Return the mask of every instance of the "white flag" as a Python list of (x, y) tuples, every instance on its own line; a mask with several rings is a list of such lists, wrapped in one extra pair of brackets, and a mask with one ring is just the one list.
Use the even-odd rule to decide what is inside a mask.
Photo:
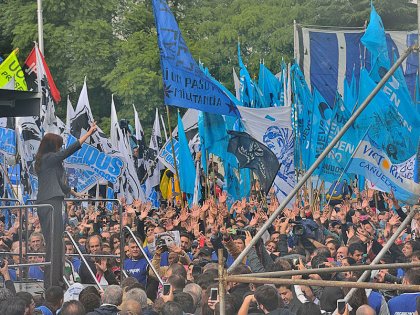
[(247, 132), (254, 138), (264, 144), (275, 153), (280, 163), (280, 167), (274, 182), (275, 192), (279, 202), (291, 192), (295, 185), (294, 152), (294, 135), (291, 124), (291, 107), (284, 107), (279, 107), (261, 108), (257, 109), (253, 108), (238, 107)]
[(159, 151), (162, 146), (162, 142), (159, 117), (158, 109), (156, 109), (156, 114), (151, 137), (149, 147), (145, 155), (145, 161), (148, 173), (148, 178), (146, 181), (146, 197), (151, 193), (153, 187), (158, 186), (160, 182), (160, 164), (157, 158)]
[(139, 181), (135, 167), (131, 149), (128, 139), (127, 135), (122, 131), (119, 125), (113, 97), (112, 96), (111, 111), (111, 142), (113, 146), (117, 148), (123, 154), (126, 163), (126, 167), (121, 177), (121, 181), (120, 192), (123, 191), (126, 198), (127, 203), (132, 203), (133, 199), (140, 199), (141, 201), (145, 201), (145, 197)]

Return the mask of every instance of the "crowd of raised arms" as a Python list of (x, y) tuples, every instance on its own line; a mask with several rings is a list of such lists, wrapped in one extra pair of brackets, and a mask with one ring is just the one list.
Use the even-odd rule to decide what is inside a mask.
[[(120, 229), (126, 225), (135, 233), (138, 243), (125, 231), (125, 255), (124, 268), (126, 276), (121, 282), (120, 258), (86, 257), (86, 261), (104, 290), (99, 290), (85, 263), (76, 255), (66, 256), (65, 273), (70, 288), (49, 287), (42, 297), (25, 292), (16, 292), (13, 282), (20, 278), (44, 280), (43, 265), (20, 269), (8, 266), (20, 262), (18, 253), (22, 250), (24, 263), (44, 262), (44, 256), (32, 254), (45, 252), (44, 239), (36, 212), (31, 210), (22, 222), (28, 223), (28, 238), (19, 249), (19, 210), (11, 208), (3, 212), (0, 224), (0, 251), (17, 254), (3, 254), (1, 272), (5, 284), (0, 290), (0, 314), (145, 314), (219, 314), (218, 273), (218, 249), (223, 249), (225, 268), (229, 268), (258, 230), (280, 205), (272, 193), (266, 198), (253, 197), (236, 201), (229, 209), (225, 192), (220, 192), (196, 206), (183, 206), (180, 201), (162, 203), (158, 209), (147, 203), (136, 200), (130, 205), (122, 199), (123, 213), (120, 219), (118, 206), (107, 210), (105, 202), (91, 203), (74, 200), (66, 202), (66, 229), (72, 236), (83, 253), (120, 255)], [(355, 187), (350, 197), (321, 207), (319, 201), (310, 202), (304, 193), (290, 207), (285, 209), (247, 254), (241, 263), (228, 273), (233, 275), (275, 271), (370, 264), (413, 208), (402, 207), (393, 195), (370, 190), (358, 191)], [(334, 313), (338, 300), (344, 298), (350, 289), (335, 287), (236, 283), (228, 282), (225, 295), (226, 314), (309, 314)], [(418, 314), (420, 303), (419, 293), (357, 289), (341, 314)], [(416, 214), (379, 262), (383, 264), (420, 261), (420, 214)], [(374, 270), (367, 281), (383, 283), (399, 283), (420, 285), (420, 268)], [(313, 274), (292, 277), (300, 279), (356, 281), (363, 272), (342, 272)], [(167, 244), (156, 240), (156, 236), (167, 231), (179, 231), (180, 243)], [(71, 240), (64, 236), (66, 254), (75, 254), (76, 250)], [(138, 245), (140, 243), (160, 277), (150, 267)], [(162, 286), (159, 277), (170, 286)], [(77, 283), (93, 285), (83, 287)]]

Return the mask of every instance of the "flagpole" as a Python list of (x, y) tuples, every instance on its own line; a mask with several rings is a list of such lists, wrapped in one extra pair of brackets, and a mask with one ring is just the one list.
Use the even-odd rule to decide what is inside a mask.
[(272, 214), (245, 248), (229, 268), (228, 272), (232, 271), (235, 268), (242, 262), (251, 249), (257, 242), (291, 200), (297, 192), (310, 177), (312, 174), (338, 142), (359, 116), (392, 75), (413, 50), (419, 50), (419, 46), (417, 45), (408, 48), (400, 57), (397, 61), (384, 76), (381, 80), (349, 119), (343, 127), (312, 165), (307, 172), (294, 188)]
[(170, 106), (166, 105), (167, 116), (169, 133), (170, 138), (171, 146), (174, 162), (175, 176), (176, 174), (177, 181), (174, 181), (175, 187), (175, 191), (176, 193), (177, 183), (178, 181), (178, 187), (180, 192), (181, 204), (183, 208), (184, 206), (184, 202), (182, 192), (180, 188), (180, 180), (178, 170), (177, 161), (174, 146), (173, 138), (172, 134), (172, 130), (170, 120), (170, 112), (169, 107)]
[(18, 195), (15, 191), (10, 179), (7, 172), (7, 167), (6, 162), (5, 160), (6, 169), (1, 163), (0, 166), (3, 171), (5, 183), (4, 186), (4, 193), (6, 193), (6, 185), (9, 184), (13, 193), (15, 198), (18, 199)]
[(165, 137), (165, 141), (168, 141), (168, 137), (165, 125), (163, 116), (161, 114), (160, 117), (164, 131)]
[(43, 15), (42, 4), (42, 0), (37, 0), (37, 8), (38, 26), (38, 38), (39, 48), (42, 54), (45, 55), (44, 52), (44, 48), (43, 29)]

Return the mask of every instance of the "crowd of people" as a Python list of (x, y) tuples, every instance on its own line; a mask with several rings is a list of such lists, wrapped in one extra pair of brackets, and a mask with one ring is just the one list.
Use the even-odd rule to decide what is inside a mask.
[[(0, 314), (75, 314), (219, 314), (218, 275), (218, 249), (223, 249), (225, 268), (229, 267), (250, 242), (253, 236), (279, 205), (274, 195), (259, 200), (256, 195), (248, 199), (238, 200), (228, 208), (226, 193), (222, 192), (216, 198), (211, 196), (200, 205), (189, 207), (178, 202), (163, 204), (157, 209), (136, 199), (131, 205), (122, 200), (123, 213), (120, 219), (118, 207), (108, 210), (105, 202), (89, 203), (75, 200), (66, 202), (65, 230), (69, 232), (82, 252), (97, 255), (115, 255), (115, 257), (86, 257), (86, 264), (77, 254), (71, 238), (64, 236), (66, 259), (64, 274), (70, 287), (51, 286), (45, 292), (43, 300), (26, 292), (16, 293), (13, 282), (23, 277), (44, 281), (44, 267), (39, 265), (22, 268), (8, 267), (19, 261), (19, 251), (23, 253), (24, 263), (44, 262), (45, 240), (36, 211), (29, 211), (28, 216), (20, 220), (18, 211), (12, 208), (2, 214), (15, 220), (0, 220), (0, 251), (13, 253), (1, 256), (4, 264), (0, 271), (5, 282), (0, 292)], [(371, 190), (359, 191), (355, 189), (352, 197), (323, 207), (305, 198), (297, 198), (292, 207), (286, 208), (248, 253), (243, 261), (228, 273), (232, 275), (285, 270), (369, 264), (373, 260), (413, 208), (402, 207), (392, 195)], [(337, 301), (344, 298), (349, 290), (344, 288), (296, 285), (268, 285), (228, 282), (225, 300), (227, 314), (310, 314), (333, 313), (337, 307)], [(420, 305), (419, 293), (357, 289), (346, 305), (343, 314), (415, 314)], [(381, 259), (379, 263), (420, 262), (420, 213), (415, 216)], [(420, 285), (420, 269), (382, 269), (372, 272), (369, 281), (383, 283), (398, 283)], [(313, 273), (292, 278), (320, 280), (357, 281), (362, 272)], [(120, 271), (120, 228), (127, 226), (133, 231), (137, 241), (128, 233), (124, 233), (124, 272)], [(180, 241), (168, 243), (155, 240), (158, 236), (171, 231), (179, 231)], [(19, 221), (28, 223), (29, 238), (19, 245)], [(100, 283), (103, 290), (97, 290), (96, 281)]]

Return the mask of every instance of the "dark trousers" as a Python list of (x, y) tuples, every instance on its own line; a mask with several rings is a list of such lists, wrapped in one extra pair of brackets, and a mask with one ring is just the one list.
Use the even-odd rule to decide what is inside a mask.
[[(45, 266), (44, 277), (44, 288), (47, 289), (50, 285), (62, 287), (64, 283), (63, 278), (64, 259), (63, 238), (64, 227), (62, 214), (63, 202), (63, 197), (58, 197), (42, 201), (38, 201), (37, 204), (49, 204), (53, 206), (54, 210), (53, 223), (51, 220), (51, 209), (46, 207), (42, 207), (37, 210), (42, 232), (44, 236), (46, 244), (46, 261), (52, 261), (50, 266)], [(51, 235), (51, 230), (53, 226), (53, 235)]]

